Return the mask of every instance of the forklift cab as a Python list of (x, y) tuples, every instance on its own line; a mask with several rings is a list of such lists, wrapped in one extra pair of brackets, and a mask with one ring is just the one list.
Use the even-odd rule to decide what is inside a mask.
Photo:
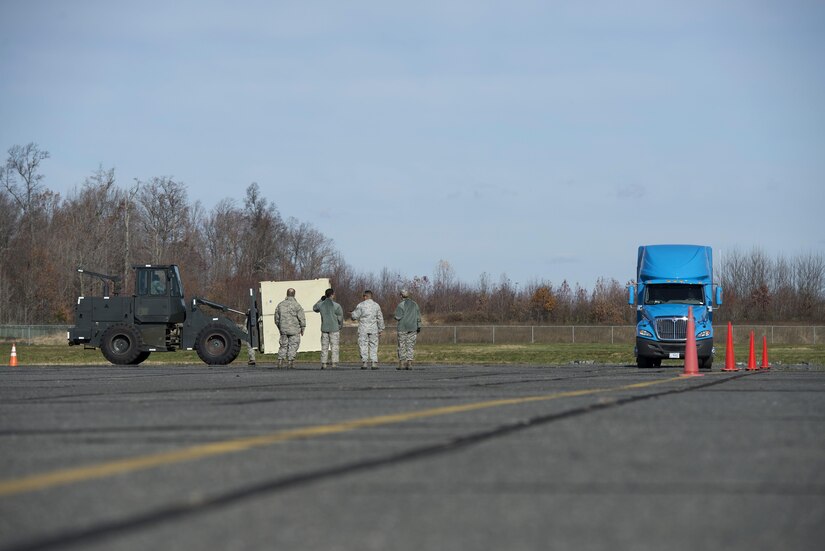
[(174, 265), (144, 265), (142, 266), (133, 266), (135, 273), (135, 320), (140, 323), (184, 323), (186, 316), (186, 311), (181, 280), (178, 267)]

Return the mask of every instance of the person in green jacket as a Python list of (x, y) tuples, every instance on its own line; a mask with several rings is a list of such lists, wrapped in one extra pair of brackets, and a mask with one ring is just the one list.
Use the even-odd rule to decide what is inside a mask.
[(343, 324), (343, 310), (340, 304), (334, 301), (335, 294), (333, 288), (326, 289), (325, 295), (313, 306), (313, 311), (320, 313), (321, 317), (321, 369), (327, 368), (327, 359), (331, 354), (331, 368), (336, 368), (339, 360), (339, 356), (340, 330)]
[(397, 369), (412, 369), (412, 363), (414, 356), (414, 350), (418, 332), (420, 332), (421, 324), (421, 319), (419, 306), (416, 302), (409, 298), (409, 293), (406, 289), (402, 289), (400, 293), (402, 300), (394, 312), (394, 317), (397, 321), (398, 341), (398, 354), (399, 364)]

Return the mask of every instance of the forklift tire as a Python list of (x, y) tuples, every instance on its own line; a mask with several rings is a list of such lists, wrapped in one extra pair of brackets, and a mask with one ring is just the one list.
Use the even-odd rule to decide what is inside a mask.
[(145, 361), (150, 356), (151, 352), (149, 351), (142, 351), (135, 360), (134, 365), (138, 365)]
[(195, 342), (196, 351), (201, 360), (208, 365), (227, 365), (233, 362), (238, 356), (240, 352), (241, 346), (240, 340), (232, 334), (230, 330), (223, 325), (218, 323), (211, 323), (203, 328), (197, 336)]
[(142, 345), (142, 339), (140, 333), (132, 325), (124, 324), (115, 324), (106, 329), (102, 335), (100, 347), (102, 353), (107, 360), (116, 365), (133, 365), (140, 362), (138, 360), (142, 355), (140, 349)]

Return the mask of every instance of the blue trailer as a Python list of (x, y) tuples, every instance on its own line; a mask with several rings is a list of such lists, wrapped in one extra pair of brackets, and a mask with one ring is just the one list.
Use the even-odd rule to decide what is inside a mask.
[(637, 317), (635, 354), (638, 367), (645, 368), (660, 366), (663, 359), (684, 359), (685, 354), (688, 307), (692, 307), (695, 324), (697, 350), (700, 369), (712, 368), (714, 349), (713, 342), (714, 332), (712, 323), (714, 303), (718, 306), (722, 304), (722, 288), (713, 284), (712, 247), (696, 245), (645, 245), (638, 248), (636, 284), (629, 287), (629, 304), (636, 306)]

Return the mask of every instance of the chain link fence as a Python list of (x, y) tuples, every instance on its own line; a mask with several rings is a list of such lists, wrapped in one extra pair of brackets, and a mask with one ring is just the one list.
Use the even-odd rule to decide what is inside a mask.
[[(635, 327), (626, 325), (608, 326), (564, 326), (478, 325), (472, 326), (437, 325), (423, 327), (418, 339), (421, 344), (579, 344), (635, 344)], [(770, 344), (799, 345), (825, 344), (825, 325), (735, 325), (733, 329), (734, 343), (748, 343), (751, 330), (759, 341), (764, 335)], [(14, 341), (26, 343), (59, 343), (62, 338), (64, 342), (70, 325), (0, 325), (0, 341)], [(342, 329), (341, 342), (345, 344), (357, 344), (357, 327), (347, 326)], [(388, 326), (381, 338), (382, 344), (395, 343), (396, 335), (394, 327)], [(715, 340), (719, 343), (727, 342), (727, 325), (716, 326)]]
[(67, 332), (71, 325), (0, 325), (0, 341), (13, 341), (32, 344), (40, 343), (45, 341), (54, 342), (61, 338), (66, 342), (67, 340)]

